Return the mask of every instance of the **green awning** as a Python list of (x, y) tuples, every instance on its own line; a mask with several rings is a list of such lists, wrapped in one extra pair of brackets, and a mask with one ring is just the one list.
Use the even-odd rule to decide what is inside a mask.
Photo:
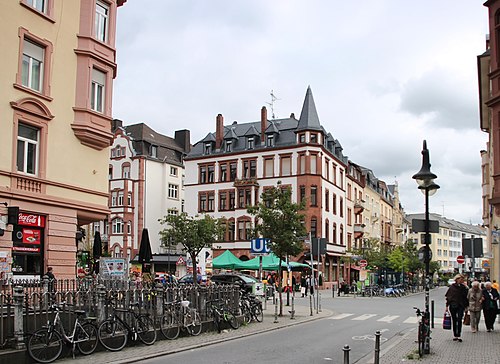
[(213, 268), (226, 269), (238, 269), (237, 266), (242, 263), (240, 259), (235, 256), (231, 251), (227, 250), (225, 252), (213, 259), (213, 260), (212, 264)]

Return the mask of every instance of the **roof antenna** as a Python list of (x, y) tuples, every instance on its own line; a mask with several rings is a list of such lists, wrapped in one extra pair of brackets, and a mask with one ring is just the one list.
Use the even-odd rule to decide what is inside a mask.
[(275, 120), (274, 106), (274, 102), (281, 99), (279, 99), (277, 98), (274, 93), (272, 89), (270, 93), (271, 98), (271, 102), (269, 103), (265, 103), (269, 105), (271, 109), (272, 119)]

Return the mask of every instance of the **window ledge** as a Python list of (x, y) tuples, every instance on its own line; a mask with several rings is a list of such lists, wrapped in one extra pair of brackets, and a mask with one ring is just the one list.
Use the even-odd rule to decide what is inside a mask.
[(54, 23), (56, 22), (54, 18), (52, 16), (45, 13), (41, 12), (29, 5), (21, 1), (20, 4), (32, 12), (40, 16), (48, 21), (52, 23)]
[(28, 93), (35, 96), (39, 97), (47, 101), (51, 101), (54, 99), (53, 98), (49, 96), (34, 90), (20, 84), (16, 83), (13, 84), (14, 88), (15, 88)]

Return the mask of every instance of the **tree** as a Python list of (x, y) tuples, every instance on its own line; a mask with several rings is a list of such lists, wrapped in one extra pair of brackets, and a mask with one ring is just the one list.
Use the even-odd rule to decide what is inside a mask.
[[(261, 199), (260, 203), (247, 209), (248, 213), (256, 217), (256, 222), (253, 232), (255, 237), (260, 236), (271, 240), (268, 244), (271, 250), (280, 260), (280, 265), (289, 256), (295, 256), (299, 254), (303, 251), (303, 243), (304, 239), (307, 235), (307, 231), (304, 223), (304, 215), (300, 213), (305, 207), (305, 200), (298, 204), (292, 202), (292, 194), (291, 187), (284, 187), (279, 180), (276, 186), (265, 190), (261, 195)], [(283, 305), (281, 291), (282, 278), (281, 269), (279, 269), (280, 317), (282, 315)]]
[(222, 219), (216, 219), (208, 215), (189, 217), (186, 212), (179, 215), (168, 215), (158, 221), (163, 225), (166, 224), (166, 228), (160, 231), (160, 238), (163, 246), (170, 247), (178, 244), (182, 244), (183, 250), (187, 252), (191, 258), (193, 265), (193, 282), (197, 284), (197, 262), (196, 258), (203, 248), (211, 248), (213, 243), (221, 239), (225, 229), (225, 221)]

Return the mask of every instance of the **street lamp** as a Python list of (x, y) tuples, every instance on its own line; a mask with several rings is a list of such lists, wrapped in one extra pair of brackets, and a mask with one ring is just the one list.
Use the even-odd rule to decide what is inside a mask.
[(429, 151), (425, 140), (423, 141), (422, 160), (422, 166), (419, 172), (411, 177), (416, 180), (418, 187), (425, 196), (425, 235), (424, 241), (425, 247), (424, 251), (425, 273), (425, 318), (427, 322), (430, 322), (429, 300), (430, 278), (430, 245), (431, 241), (430, 236), (429, 202), (429, 196), (434, 195), (437, 190), (441, 187), (434, 182), (434, 179), (438, 177), (430, 171), (431, 164), (430, 163)]

